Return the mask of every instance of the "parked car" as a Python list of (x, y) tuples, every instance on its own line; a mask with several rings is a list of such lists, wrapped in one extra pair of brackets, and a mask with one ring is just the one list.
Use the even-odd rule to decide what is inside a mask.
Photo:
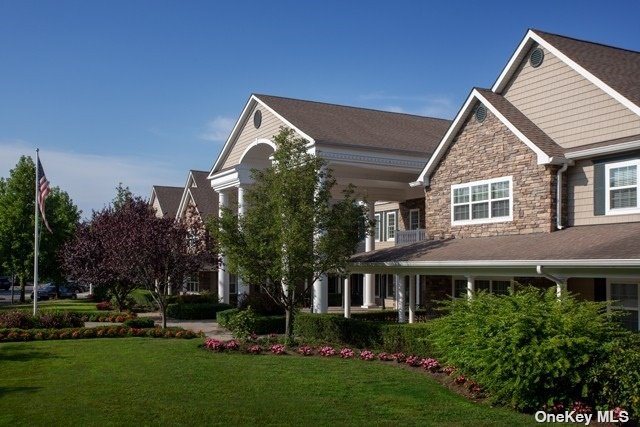
[(0, 289), (5, 290), (9, 290), (12, 285), (12, 283), (9, 277), (3, 276), (1, 277), (0, 278)]
[[(46, 283), (38, 286), (38, 300), (47, 300), (53, 298), (64, 299), (68, 298), (73, 299), (77, 299), (77, 291), (67, 284)], [(33, 291), (31, 294), (31, 298), (33, 301)]]

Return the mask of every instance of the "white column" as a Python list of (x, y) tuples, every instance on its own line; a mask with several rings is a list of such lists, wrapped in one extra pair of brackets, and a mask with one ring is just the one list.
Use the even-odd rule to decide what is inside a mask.
[[(237, 283), (237, 303), (239, 307), (242, 301), (242, 295), (244, 294), (249, 295), (249, 286), (245, 285), (243, 280), (239, 275), (236, 279)], [(243, 216), (246, 210), (244, 198), (245, 188), (239, 184), (237, 191), (238, 201), (238, 216)]]
[(557, 299), (559, 299), (560, 300), (565, 292), (566, 288), (566, 282), (562, 282), (558, 281), (557, 283), (556, 281), (556, 293)]
[(394, 279), (396, 287), (397, 303), (398, 315), (398, 319), (399, 323), (406, 323), (405, 308), (405, 275), (394, 275)]
[[(218, 266), (218, 293), (219, 301), (223, 303), (229, 303), (229, 274), (226, 268), (227, 261), (225, 256), (223, 254), (219, 254), (221, 262), (221, 265)], [(224, 191), (219, 191), (219, 217), (223, 216), (222, 215), (222, 208), (228, 207), (229, 201), (228, 195)]]
[(474, 277), (470, 276), (467, 276), (467, 297), (468, 299), (472, 299), (474, 291), (475, 291), (475, 281)]
[[(375, 274), (364, 274), (364, 289), (363, 308), (370, 308), (376, 306), (375, 299)], [(375, 250), (375, 236), (373, 232), (365, 237), (365, 252), (369, 252)], [(370, 222), (372, 222), (375, 218), (375, 201), (369, 201), (367, 204), (367, 215)]]
[(415, 323), (415, 313), (416, 307), (415, 309), (416, 283), (416, 275), (410, 275), (409, 278), (409, 323)]
[(326, 274), (322, 274), (313, 284), (313, 313), (328, 313), (328, 278)]
[(416, 275), (415, 279), (416, 281), (416, 303), (417, 305), (421, 305), (421, 277), (420, 275)]
[(347, 274), (344, 278), (343, 292), (344, 310), (344, 318), (351, 318), (351, 297), (350, 292), (351, 294), (349, 274)]

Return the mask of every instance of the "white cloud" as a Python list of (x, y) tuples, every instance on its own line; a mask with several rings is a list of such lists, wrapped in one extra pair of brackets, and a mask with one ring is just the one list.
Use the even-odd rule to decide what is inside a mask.
[[(53, 186), (58, 186), (69, 194), (73, 201), (83, 212), (82, 217), (90, 217), (92, 209), (99, 210), (109, 203), (115, 195), (115, 188), (120, 182), (129, 187), (133, 193), (146, 198), (150, 196), (152, 184), (182, 186), (186, 175), (184, 171), (177, 170), (167, 163), (147, 158), (130, 156), (107, 156), (46, 149), (41, 149), (40, 158), (48, 178)], [(25, 141), (15, 140), (10, 141), (0, 140), (0, 176), (8, 178), (10, 169), (14, 168), (21, 155), (35, 156), (35, 149)]]
[(235, 124), (235, 120), (227, 117), (217, 116), (206, 124), (204, 132), (199, 135), (200, 138), (208, 141), (217, 142), (225, 142), (227, 139), (232, 129)]

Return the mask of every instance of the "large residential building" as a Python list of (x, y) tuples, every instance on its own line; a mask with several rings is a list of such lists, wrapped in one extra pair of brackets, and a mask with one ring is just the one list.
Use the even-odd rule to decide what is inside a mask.
[(410, 303), (426, 305), (449, 296), (471, 295), (478, 290), (504, 294), (515, 282), (557, 287), (558, 293), (568, 289), (586, 300), (617, 301), (614, 306), (627, 312), (626, 323), (630, 329), (640, 329), (640, 215), (638, 171), (640, 164), (640, 53), (538, 31), (529, 30), (491, 89), (474, 88), (419, 176), (411, 185), (424, 188), (426, 217), (424, 241), (354, 256), (353, 271), (392, 275), (403, 299), (407, 283)]

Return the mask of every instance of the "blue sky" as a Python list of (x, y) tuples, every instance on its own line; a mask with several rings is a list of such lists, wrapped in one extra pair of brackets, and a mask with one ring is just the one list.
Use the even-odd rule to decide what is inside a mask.
[(189, 169), (209, 170), (249, 96), (253, 92), (440, 117), (452, 118), (473, 86), (490, 87), (529, 27), (640, 51), (640, 1), (437, 2), (257, 1), (227, 2), (201, 1), (33, 1), (5, 0), (0, 2), (0, 176), (7, 176), (21, 154), (32, 155), (37, 146), (50, 181), (68, 191), (85, 215), (109, 202), (119, 181), (148, 198), (152, 184), (183, 186)]

